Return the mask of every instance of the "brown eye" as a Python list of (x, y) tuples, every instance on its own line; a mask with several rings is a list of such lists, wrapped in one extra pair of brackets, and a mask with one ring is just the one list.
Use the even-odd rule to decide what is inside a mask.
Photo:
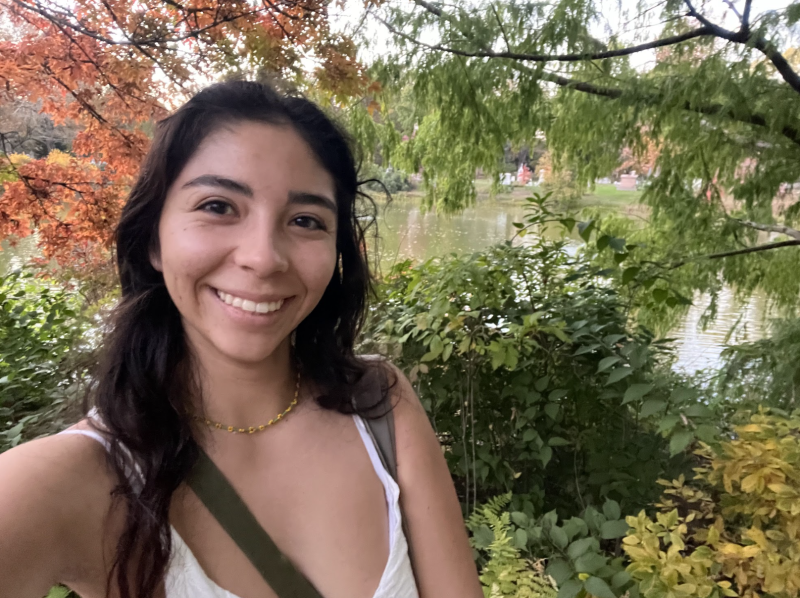
[(229, 215), (234, 213), (233, 206), (228, 202), (221, 200), (212, 200), (202, 204), (198, 208), (199, 210), (219, 215)]
[(324, 223), (320, 220), (316, 218), (309, 216), (300, 216), (293, 219), (292, 223), (299, 227), (304, 228), (311, 230), (328, 230)]

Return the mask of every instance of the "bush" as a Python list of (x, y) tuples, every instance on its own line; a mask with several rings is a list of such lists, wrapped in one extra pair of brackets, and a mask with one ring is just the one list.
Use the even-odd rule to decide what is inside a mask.
[(90, 348), (85, 337), (90, 322), (82, 313), (83, 300), (79, 293), (56, 286), (37, 278), (30, 272), (16, 271), (0, 278), (0, 451), (14, 446), (37, 431), (50, 432), (51, 426), (75, 396), (86, 371), (86, 355)]
[(656, 480), (665, 475), (678, 475), (687, 465), (680, 452), (694, 440), (695, 424), (679, 412), (697, 396), (664, 366), (666, 351), (644, 331), (629, 330), (625, 305), (599, 272), (580, 259), (571, 257), (564, 242), (529, 237), (530, 245), (514, 247), (506, 243), (473, 255), (426, 262), (418, 266), (400, 264), (381, 287), (381, 301), (373, 311), (366, 336), (409, 374), (442, 442), (449, 465), (467, 513), (480, 502), (511, 490), (537, 515), (554, 509), (567, 518), (612, 499), (630, 513), (657, 499)]
[(490, 501), (481, 508), (476, 510), (467, 522), (467, 527), (473, 534), (470, 541), (474, 549), (484, 549), (487, 557), (481, 572), (480, 578), (486, 598), (557, 598), (557, 587), (554, 580), (545, 573), (541, 561), (535, 562), (521, 557), (520, 553), (526, 542), (520, 542), (519, 533), (514, 533), (510, 514), (503, 511), (511, 500), (511, 493)]
[(726, 348), (722, 356), (724, 363), (715, 389), (728, 408), (752, 408), (759, 405), (766, 405), (783, 409), (790, 409), (796, 404), (800, 388), (800, 318), (789, 318), (773, 322), (772, 326), (773, 334), (769, 337), (753, 342), (744, 343)]
[(406, 173), (391, 167), (384, 169), (371, 164), (361, 175), (362, 179), (368, 178), (375, 179), (380, 182), (371, 181), (364, 186), (370, 191), (377, 192), (388, 192), (390, 194), (412, 190), (412, 186)]
[(776, 410), (773, 414), (761, 412), (751, 417), (749, 423), (735, 427), (735, 438), (723, 442), (715, 450), (705, 444), (696, 452), (702, 461), (695, 479), (688, 485), (683, 477), (671, 482), (661, 481), (667, 488), (654, 519), (643, 513), (626, 519), (633, 529), (624, 540), (625, 550), (632, 562), (627, 570), (640, 584), (641, 594), (646, 598), (716, 598), (724, 596), (794, 598), (800, 594), (800, 447), (800, 411), (789, 415)]

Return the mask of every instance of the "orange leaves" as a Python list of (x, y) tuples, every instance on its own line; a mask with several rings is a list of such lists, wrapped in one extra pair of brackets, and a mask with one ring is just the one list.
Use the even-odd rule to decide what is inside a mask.
[(67, 10), (56, 0), (0, 0), (0, 16), (13, 24), (15, 35), (0, 41), (0, 103), (27, 101), (39, 107), (56, 124), (78, 128), (69, 156), (11, 164), (0, 151), (0, 180), (5, 186), (0, 199), (0, 238), (36, 233), (43, 256), (80, 269), (105, 264), (110, 254), (113, 227), (149, 142), (147, 131), (173, 107), (183, 102), (200, 81), (212, 80), (223, 73), (265, 71), (306, 80), (303, 61), (309, 58), (321, 66), (315, 88), (340, 96), (360, 94), (367, 84), (352, 41), (330, 31), (326, 0), (117, 0), (74, 0)]
[(113, 179), (101, 168), (87, 160), (79, 160), (59, 152), (51, 158), (31, 161), (16, 168), (18, 179), (5, 184), (5, 191), (0, 198), (0, 236), (24, 236), (36, 230), (43, 258), (57, 260), (61, 265), (76, 267), (76, 258), (87, 267), (106, 262), (112, 240), (112, 227), (119, 217), (122, 201), (119, 186), (123, 179)]

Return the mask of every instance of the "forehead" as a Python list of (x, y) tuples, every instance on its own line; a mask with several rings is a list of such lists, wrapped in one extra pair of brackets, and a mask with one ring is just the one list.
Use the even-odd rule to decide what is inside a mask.
[(311, 148), (291, 126), (248, 121), (225, 125), (207, 136), (186, 165), (175, 182), (174, 188), (179, 189), (186, 182), (199, 176), (211, 174), (222, 176), (243, 182), (252, 188), (256, 193), (290, 191), (326, 194), (333, 198), (335, 186), (333, 178), (321, 164)]

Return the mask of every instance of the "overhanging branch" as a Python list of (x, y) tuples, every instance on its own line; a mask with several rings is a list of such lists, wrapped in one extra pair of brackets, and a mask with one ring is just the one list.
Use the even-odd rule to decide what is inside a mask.
[(782, 234), (798, 241), (800, 241), (800, 231), (784, 225), (776, 224), (763, 224), (740, 219), (733, 219), (737, 222), (742, 225), (753, 229), (765, 232), (770, 232)]
[[(430, 49), (467, 57), (487, 58), (494, 59), (503, 58), (531, 62), (576, 62), (621, 57), (649, 50), (676, 45), (696, 38), (714, 36), (737, 44), (749, 44), (767, 57), (781, 76), (796, 92), (800, 94), (800, 77), (773, 43), (761, 36), (753, 36), (750, 27), (750, 16), (752, 0), (746, 0), (743, 12), (740, 18), (740, 28), (736, 31), (731, 31), (713, 23), (695, 9), (690, 0), (684, 0), (688, 10), (688, 15), (696, 19), (702, 26), (685, 33), (630, 47), (600, 52), (557, 54), (532, 54), (513, 52), (495, 52), (488, 50), (464, 50), (437, 44), (426, 44), (399, 30), (379, 17), (377, 17), (392, 33), (417, 45)], [(424, 0), (413, 0), (417, 5), (440, 18), (449, 18), (440, 8)]]
[[(478, 58), (509, 59), (530, 62), (578, 62), (588, 60), (599, 60), (626, 56), (653, 49), (675, 45), (695, 38), (714, 35), (711, 30), (701, 27), (685, 33), (626, 48), (597, 52), (557, 54), (534, 54), (513, 52), (509, 51), (497, 52), (486, 50), (463, 50), (439, 44), (429, 44), (422, 42), (398, 29), (379, 16), (373, 15), (392, 33), (420, 47), (466, 57)], [(416, 4), (421, 4), (420, 0), (417, 0)]]
[(668, 266), (667, 269), (675, 269), (700, 260), (713, 260), (754, 253), (767, 251), (780, 248), (794, 246), (800, 246), (800, 240), (791, 240), (789, 241), (777, 242), (736, 250), (694, 257), (674, 263)]
[[(519, 65), (519, 69), (564, 88), (571, 89), (592, 95), (613, 99), (621, 99), (625, 93), (622, 89), (599, 86), (587, 82), (577, 81), (552, 73), (545, 72), (533, 73), (526, 67)], [(684, 110), (711, 116), (723, 116), (737, 122), (763, 127), (768, 127), (768, 121), (763, 115), (756, 113), (745, 115), (735, 113), (730, 109), (720, 104), (694, 105), (687, 101), (680, 107)], [(800, 129), (789, 125), (782, 127), (780, 134), (795, 144), (800, 146)], [(648, 105), (658, 105), (663, 103), (664, 98), (657, 94), (642, 98)]]

